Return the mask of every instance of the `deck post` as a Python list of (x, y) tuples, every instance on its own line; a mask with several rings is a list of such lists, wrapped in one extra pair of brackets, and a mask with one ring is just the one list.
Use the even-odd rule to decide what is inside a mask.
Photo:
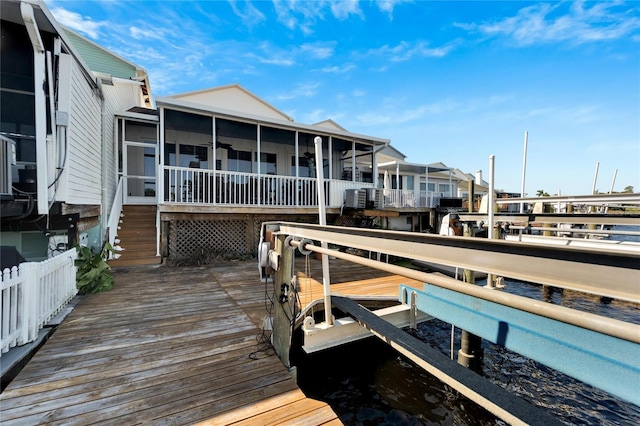
[[(481, 371), (482, 367), (483, 352), (481, 347), (482, 339), (479, 337), (465, 330), (461, 330), (461, 346), (458, 352), (458, 363), (477, 372)], [(472, 285), (475, 285), (475, 273), (473, 270), (465, 269), (463, 271), (464, 281)], [(468, 223), (465, 223), (464, 228), (464, 237), (475, 237), (474, 227)], [(469, 209), (470, 213), (474, 208), (470, 204)]]
[(288, 368), (291, 367), (289, 353), (291, 348), (293, 324), (295, 321), (295, 297), (293, 297), (292, 280), (294, 272), (293, 267), (294, 249), (285, 246), (285, 235), (277, 235), (275, 242), (275, 250), (279, 256), (279, 263), (278, 268), (274, 275), (273, 286), (274, 301), (273, 318), (272, 343), (278, 356), (283, 364)]

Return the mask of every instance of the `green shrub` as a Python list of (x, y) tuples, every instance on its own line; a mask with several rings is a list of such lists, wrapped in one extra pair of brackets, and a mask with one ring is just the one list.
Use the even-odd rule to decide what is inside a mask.
[(113, 274), (110, 267), (106, 261), (114, 251), (111, 245), (107, 242), (99, 253), (94, 253), (87, 247), (77, 246), (78, 257), (75, 261), (75, 266), (77, 267), (76, 282), (79, 294), (97, 293), (110, 290), (113, 286), (114, 282)]

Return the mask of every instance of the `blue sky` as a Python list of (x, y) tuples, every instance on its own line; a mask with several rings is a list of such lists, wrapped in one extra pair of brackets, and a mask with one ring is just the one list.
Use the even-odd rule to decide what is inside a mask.
[(391, 143), (413, 163), (441, 162), (471, 174), (480, 169), (488, 181), (489, 156), (494, 153), (496, 188), (521, 192), (524, 132), (529, 131), (525, 192), (533, 197), (540, 188), (551, 194), (575, 195), (591, 193), (597, 163), (599, 167), (596, 189), (608, 193), (616, 170), (615, 192), (630, 185), (640, 193), (640, 2), (408, 1), (200, 1), (45, 1), (60, 22), (148, 70), (154, 97), (237, 83), (302, 123), (310, 124), (330, 118), (351, 131), (391, 139)]

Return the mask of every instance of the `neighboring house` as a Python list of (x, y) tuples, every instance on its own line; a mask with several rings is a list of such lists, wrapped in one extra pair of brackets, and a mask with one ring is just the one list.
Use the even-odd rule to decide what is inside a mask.
[(114, 198), (118, 156), (117, 140), (113, 137), (115, 112), (137, 106), (151, 106), (146, 72), (59, 25), (41, 0), (21, 1), (7, 0), (2, 2), (2, 57), (0, 61), (0, 113), (1, 117), (0, 176), (2, 231), (2, 246), (14, 246), (27, 260), (35, 261), (50, 257), (80, 241), (98, 251), (104, 240), (107, 214)]

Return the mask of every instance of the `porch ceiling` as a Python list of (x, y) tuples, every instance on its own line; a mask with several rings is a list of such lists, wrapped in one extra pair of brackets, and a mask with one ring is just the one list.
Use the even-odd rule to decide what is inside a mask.
[(337, 136), (346, 140), (360, 142), (376, 146), (381, 145), (389, 145), (390, 139), (381, 138), (343, 131), (315, 125), (310, 125), (267, 117), (250, 114), (240, 114), (236, 111), (188, 102), (165, 97), (157, 97), (156, 104), (159, 108), (163, 107), (181, 111), (211, 115), (222, 118), (255, 124), (259, 124), (287, 130), (303, 132), (321, 136)]
[(418, 174), (432, 173), (437, 172), (446, 171), (451, 170), (448, 168), (436, 167), (423, 164), (409, 163), (405, 162), (393, 161), (390, 162), (378, 164), (378, 169), (384, 171), (395, 172), (397, 168), (401, 173)]

